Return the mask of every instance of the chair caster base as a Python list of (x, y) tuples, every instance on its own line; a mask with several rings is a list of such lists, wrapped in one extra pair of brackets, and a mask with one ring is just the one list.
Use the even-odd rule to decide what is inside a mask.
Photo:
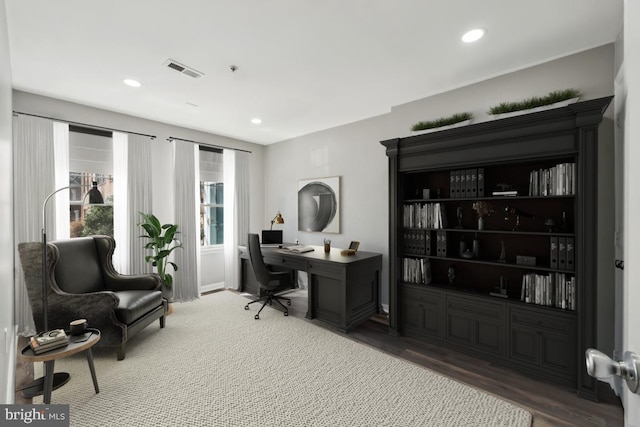
[(259, 320), (260, 318), (258, 314), (257, 313), (254, 317), (254, 319)]
[(248, 304), (244, 306), (245, 311), (246, 310), (249, 310), (249, 305)]
[(284, 312), (284, 316), (288, 316), (289, 315), (288, 312)]
[(287, 305), (290, 306), (291, 306), (291, 301), (287, 301)]

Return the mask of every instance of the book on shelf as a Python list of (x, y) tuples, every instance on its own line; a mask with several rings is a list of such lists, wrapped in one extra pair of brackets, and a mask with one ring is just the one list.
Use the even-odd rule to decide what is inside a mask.
[(403, 281), (407, 283), (422, 284), (430, 284), (432, 280), (431, 273), (431, 265), (428, 259), (403, 258)]
[(49, 331), (30, 337), (30, 345), (35, 354), (39, 354), (68, 345), (69, 341), (69, 337), (63, 329), (57, 329)]
[(562, 309), (576, 310), (576, 282), (574, 276), (570, 276), (564, 273), (553, 273), (545, 274), (530, 273), (523, 275), (522, 279), (521, 300), (526, 303), (554, 307)]
[(314, 248), (310, 246), (300, 245), (295, 245), (291, 246), (285, 247), (282, 249), (284, 250), (295, 253), (304, 253), (314, 251)]
[(494, 196), (518, 196), (518, 191), (516, 190), (510, 190), (504, 191), (496, 190), (498, 191), (493, 191), (492, 194)]
[(529, 196), (548, 196), (571, 195), (576, 195), (575, 163), (561, 163), (550, 168), (531, 171), (529, 178)]

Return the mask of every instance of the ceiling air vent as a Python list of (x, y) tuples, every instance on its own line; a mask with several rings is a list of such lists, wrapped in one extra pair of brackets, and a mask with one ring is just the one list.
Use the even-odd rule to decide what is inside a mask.
[(166, 66), (181, 73), (189, 76), (193, 78), (199, 78), (205, 74), (192, 68), (186, 66), (174, 60), (169, 59), (163, 64)]

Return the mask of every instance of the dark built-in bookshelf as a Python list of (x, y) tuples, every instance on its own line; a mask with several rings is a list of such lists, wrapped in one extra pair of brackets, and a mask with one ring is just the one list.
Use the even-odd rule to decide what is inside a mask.
[[(564, 107), (410, 137), (382, 141), (389, 158), (390, 273), (390, 332), (452, 347), (515, 369), (531, 376), (574, 388), (580, 396), (596, 400), (597, 382), (586, 374), (584, 351), (596, 345), (596, 271), (598, 127), (612, 98), (607, 97), (577, 103)], [(491, 212), (484, 215), (480, 230), (477, 210), (484, 208)]]

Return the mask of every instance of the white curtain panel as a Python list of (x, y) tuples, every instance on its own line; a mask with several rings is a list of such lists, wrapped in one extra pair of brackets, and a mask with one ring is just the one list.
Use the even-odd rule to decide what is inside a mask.
[[(69, 123), (53, 122), (54, 148), (54, 159), (55, 189), (69, 186), (70, 182), (69, 175), (70, 171), (69, 154)], [(69, 191), (62, 191), (55, 196), (55, 213), (53, 217), (55, 220), (55, 235), (56, 239), (70, 239)]]
[(152, 272), (152, 266), (144, 260), (146, 253), (143, 240), (139, 237), (142, 233), (138, 225), (141, 219), (138, 212), (152, 213), (152, 193), (151, 186), (152, 180), (151, 141), (149, 137), (118, 132), (113, 132), (114, 153), (114, 238), (116, 242), (116, 250), (114, 254), (114, 265), (118, 271), (124, 274), (139, 274)]
[(128, 157), (129, 135), (125, 133), (117, 132), (113, 132), (112, 136), (113, 144), (113, 207), (114, 239), (116, 243), (116, 248), (113, 255), (113, 260), (114, 268), (119, 272), (123, 274), (131, 274), (129, 262), (129, 247), (126, 243), (130, 237), (129, 221), (127, 219), (129, 214), (128, 197)]
[(199, 178), (196, 174), (198, 159), (198, 145), (189, 142), (173, 140), (175, 212), (175, 223), (178, 224), (179, 238), (183, 245), (183, 249), (178, 249), (173, 252), (174, 260), (179, 269), (174, 275), (173, 294), (173, 300), (179, 302), (189, 301), (199, 298), (199, 273), (198, 268), (199, 246), (199, 197), (197, 189), (199, 189)]
[(249, 153), (225, 148), (223, 152), (224, 176), (224, 248), (225, 270), (225, 288), (240, 290), (240, 276), (239, 245), (246, 246), (249, 229)]
[[(27, 336), (36, 332), (30, 307), (19, 256), (16, 245), (23, 242), (38, 242), (42, 240), (42, 213), (43, 203), (48, 195), (56, 189), (54, 166), (54, 128), (52, 120), (22, 115), (18, 115), (13, 118), (14, 186), (14, 200), (15, 266), (16, 275), (15, 286), (15, 311), (19, 334)], [(51, 200), (47, 205), (47, 239), (52, 240), (56, 238), (55, 221), (55, 200)], [(61, 196), (59, 192), (53, 198)]]

